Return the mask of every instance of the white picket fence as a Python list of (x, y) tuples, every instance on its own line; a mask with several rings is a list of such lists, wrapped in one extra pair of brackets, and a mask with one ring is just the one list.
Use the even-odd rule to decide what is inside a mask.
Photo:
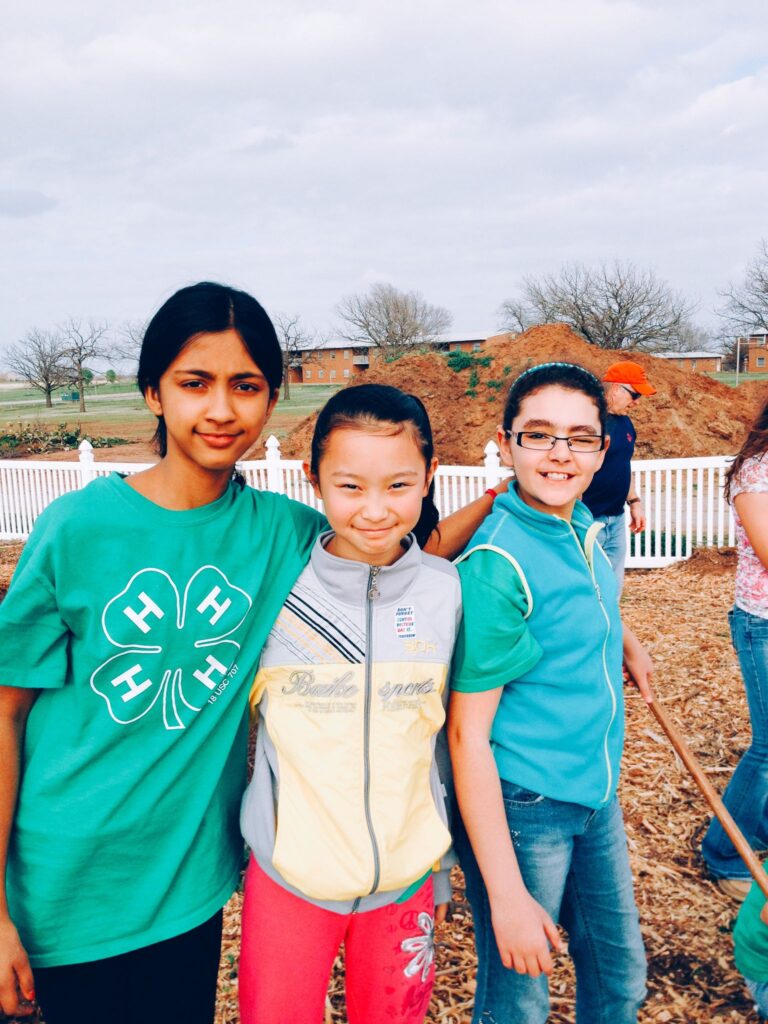
[[(736, 539), (731, 511), (722, 496), (725, 471), (730, 460), (723, 456), (683, 459), (637, 460), (632, 465), (637, 493), (642, 497), (647, 519), (646, 528), (639, 536), (631, 536), (627, 568), (660, 567), (689, 556), (695, 546), (732, 546)], [(82, 487), (96, 477), (118, 471), (131, 474), (147, 467), (144, 463), (95, 462), (90, 442), (81, 442), (79, 462), (31, 460), (0, 460), (0, 540), (27, 538), (38, 514), (59, 495)], [(478, 497), (503, 476), (496, 444), (492, 441), (486, 446), (483, 466), (440, 466), (436, 483), (436, 502), (442, 515), (447, 515)], [(282, 459), (278, 440), (272, 436), (266, 442), (266, 459), (242, 463), (241, 468), (250, 486), (282, 493), (313, 507), (321, 507), (303, 473), (301, 460)]]

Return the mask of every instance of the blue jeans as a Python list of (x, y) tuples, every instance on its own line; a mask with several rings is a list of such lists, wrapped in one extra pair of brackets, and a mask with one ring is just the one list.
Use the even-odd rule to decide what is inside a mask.
[(755, 1001), (757, 1012), (761, 1018), (768, 1018), (768, 982), (758, 982), (745, 978), (746, 985), (752, 997)]
[[(729, 613), (732, 641), (739, 660), (748, 702), (752, 735), (752, 743), (740, 760), (723, 795), (723, 801), (750, 844), (757, 849), (768, 849), (768, 619), (756, 616), (735, 607)], [(747, 879), (751, 876), (718, 821), (713, 818), (702, 844), (702, 853), (709, 870), (717, 877)]]
[(598, 541), (608, 557), (615, 574), (618, 586), (618, 593), (620, 597), (623, 588), (624, 574), (624, 567), (627, 551), (627, 538), (624, 513), (614, 516), (607, 515), (595, 517), (596, 521), (604, 524), (604, 528), (598, 536)]
[[(600, 811), (547, 798), (502, 780), (505, 811), (518, 862), (528, 891), (569, 933), (569, 950), (575, 966), (577, 986), (576, 1013), (578, 1024), (634, 1024), (645, 995), (646, 961), (635, 902), (622, 815), (616, 797)], [(488, 896), (465, 833), (459, 827), (456, 842), (474, 918), (478, 968), (473, 1024), (545, 1024), (550, 1009), (547, 976), (533, 978), (503, 967), (494, 936)]]

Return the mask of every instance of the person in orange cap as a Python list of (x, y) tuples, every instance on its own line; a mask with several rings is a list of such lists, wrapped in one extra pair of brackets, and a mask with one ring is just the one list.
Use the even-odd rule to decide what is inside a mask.
[(637, 534), (645, 528), (646, 519), (641, 501), (633, 485), (630, 465), (635, 446), (636, 432), (628, 412), (642, 397), (654, 395), (657, 391), (648, 381), (643, 367), (633, 361), (622, 361), (609, 365), (602, 378), (608, 407), (608, 432), (610, 439), (603, 464), (581, 498), (596, 519), (604, 524), (600, 542), (613, 567), (621, 594), (623, 583), (626, 552), (625, 505), (630, 509), (630, 530)]

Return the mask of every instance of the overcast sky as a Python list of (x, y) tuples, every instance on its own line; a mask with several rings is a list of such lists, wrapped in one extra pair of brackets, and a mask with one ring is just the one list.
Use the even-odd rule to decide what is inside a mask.
[(555, 271), (564, 262), (622, 258), (654, 271), (699, 305), (699, 322), (712, 323), (718, 288), (741, 276), (767, 226), (768, 17), (764, 0), (641, 0), (633, 3), (604, 0), (364, 0), (317, 3), (306, 0), (141, 0), (96, 2), (40, 0), (6, 15), (0, 41), (0, 233), (0, 346), (71, 315), (142, 321), (177, 287), (207, 277), (251, 290), (270, 311), (299, 312), (308, 326), (331, 332), (338, 299), (379, 280), (417, 291), (454, 314), (453, 333), (492, 333), (501, 301), (514, 295), (524, 275)]

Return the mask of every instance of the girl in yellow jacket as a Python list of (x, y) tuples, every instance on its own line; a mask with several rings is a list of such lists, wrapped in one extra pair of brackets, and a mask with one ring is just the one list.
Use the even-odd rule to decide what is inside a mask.
[(438, 522), (433, 496), (436, 465), (429, 421), (421, 401), (390, 386), (365, 385), (342, 390), (329, 401), (318, 418), (307, 475), (324, 507), (331, 529), (319, 538), (268, 639), (251, 696), (261, 715), (253, 779), (244, 797), (240, 824), (252, 851), (246, 879), (239, 986), (242, 1024), (311, 1024), (321, 1021), (330, 971), (342, 941), (345, 948), (349, 1024), (419, 1024), (424, 1020), (432, 988), (434, 907), (450, 898), (445, 856), (450, 847), (441, 749), (449, 666), (460, 614), (458, 574), (448, 562), (423, 553), (418, 545)]

